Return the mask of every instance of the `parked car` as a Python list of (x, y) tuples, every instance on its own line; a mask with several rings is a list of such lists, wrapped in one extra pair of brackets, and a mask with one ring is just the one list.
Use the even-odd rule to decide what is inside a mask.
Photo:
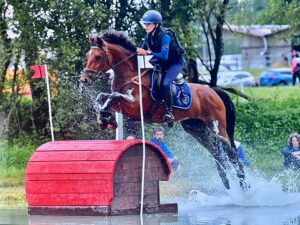
[[(217, 84), (219, 86), (241, 86), (241, 85), (245, 86), (249, 86), (253, 87), (258, 86), (257, 82), (255, 80), (254, 76), (250, 73), (246, 71), (222, 71), (218, 73)], [(210, 82), (210, 76), (206, 75), (202, 76), (198, 78), (207, 82)]]
[(260, 75), (260, 79), (259, 82), (260, 86), (267, 86), (286, 85), (291, 85), (292, 83), (292, 73), (291, 68), (272, 68), (265, 71)]
[(257, 82), (255, 80), (254, 76), (250, 73), (246, 71), (226, 71), (222, 72), (221, 71), (218, 75), (218, 78), (217, 85), (222, 86), (248, 86), (253, 87), (257, 86)]

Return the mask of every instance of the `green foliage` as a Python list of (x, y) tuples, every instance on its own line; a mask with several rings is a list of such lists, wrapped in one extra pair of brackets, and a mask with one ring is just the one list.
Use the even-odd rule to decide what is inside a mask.
[(300, 132), (300, 120), (299, 115), (300, 107), (299, 103), (300, 99), (299, 95), (287, 97), (285, 99), (279, 98), (275, 94), (272, 98), (257, 98), (248, 102), (236, 102), (237, 113), (236, 134), (236, 139), (242, 141), (246, 147), (247, 153), (254, 163), (255, 167), (269, 176), (274, 175), (274, 172), (283, 170), (283, 158), (280, 151), (286, 144), (289, 135), (294, 132)]
[[(257, 143), (257, 145), (264, 143), (268, 145), (264, 140), (272, 140), (272, 145), (279, 144), (282, 146), (282, 142), (285, 143), (285, 140), (290, 133), (298, 130), (300, 126), (300, 122), (299, 113), (300, 107), (298, 103), (300, 98), (294, 98), (287, 101), (279, 101), (267, 99), (259, 99), (246, 103), (242, 103), (238, 104), (237, 109), (237, 123), (238, 129), (240, 134), (243, 139), (250, 143)], [(278, 145), (274, 145), (277, 147), (278, 149)]]
[(228, 12), (232, 15), (229, 19), (230, 23), (235, 24), (243, 25), (264, 24), (268, 24), (285, 25), (287, 24), (291, 26), (291, 31), (295, 31), (298, 32), (300, 25), (298, 18), (300, 12), (299, 1), (297, 0), (248, 0), (244, 1), (240, 1), (236, 4), (233, 4), (231, 10)]
[(60, 74), (60, 79), (57, 83), (56, 88), (57, 93), (54, 95), (52, 103), (53, 107), (54, 132), (55, 132), (56, 139), (110, 139), (114, 138), (114, 132), (101, 131), (97, 124), (97, 118), (93, 106), (93, 102), (97, 95), (100, 88), (96, 84), (94, 88), (84, 88), (78, 81), (77, 77), (73, 77), (67, 76), (67, 78), (62, 74)]
[[(19, 139), (14, 141), (13, 143), (9, 143), (6, 141), (1, 141), (0, 144), (0, 167), (7, 170), (10, 168), (15, 168), (10, 171), (15, 171), (15, 169), (21, 170), (25, 171), (24, 170), (30, 157), (40, 143), (40, 141), (38, 140), (34, 140), (32, 136), (24, 136)], [(15, 172), (11, 173), (13, 174), (17, 174), (17, 172)], [(7, 173), (7, 177), (11, 175), (8, 174)]]
[(263, 24), (290, 24), (292, 28), (297, 29), (300, 27), (300, 24), (298, 19), (297, 18), (300, 12), (299, 2), (296, 0), (268, 0), (267, 2), (267, 6), (265, 9), (261, 10), (259, 14), (258, 15), (258, 23)]

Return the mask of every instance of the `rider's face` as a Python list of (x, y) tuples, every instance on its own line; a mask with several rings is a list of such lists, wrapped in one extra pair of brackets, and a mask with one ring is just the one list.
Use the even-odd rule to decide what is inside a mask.
[(148, 23), (150, 24), (145, 24), (143, 25), (146, 32), (149, 33), (153, 31), (156, 25), (153, 23)]

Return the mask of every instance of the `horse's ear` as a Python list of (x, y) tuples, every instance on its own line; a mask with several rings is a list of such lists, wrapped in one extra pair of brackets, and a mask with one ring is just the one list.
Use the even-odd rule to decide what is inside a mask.
[(89, 36), (89, 43), (92, 45), (94, 45), (95, 41), (94, 39), (96, 38), (93, 38), (95, 37)]
[(100, 37), (96, 36), (90, 36), (89, 39), (89, 43), (93, 46), (103, 47), (104, 43), (104, 42)]

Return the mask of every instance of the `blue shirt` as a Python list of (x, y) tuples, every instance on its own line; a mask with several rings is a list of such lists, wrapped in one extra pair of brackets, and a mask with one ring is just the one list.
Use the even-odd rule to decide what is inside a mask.
[(287, 155), (291, 155), (291, 153), (295, 152), (300, 150), (299, 148), (297, 149), (294, 148), (290, 146), (286, 146), (288, 147), (283, 148), (281, 152), (283, 153), (281, 154)]
[(154, 137), (150, 139), (151, 142), (155, 144), (165, 153), (168, 158), (173, 158), (174, 156), (173, 152), (172, 152), (166, 144), (165, 142), (161, 141), (160, 142), (155, 138)]
[(246, 159), (246, 157), (244, 149), (241, 143), (237, 149), (237, 153), (240, 160), (241, 162), (242, 160), (243, 164), (247, 166), (250, 165), (250, 161)]

